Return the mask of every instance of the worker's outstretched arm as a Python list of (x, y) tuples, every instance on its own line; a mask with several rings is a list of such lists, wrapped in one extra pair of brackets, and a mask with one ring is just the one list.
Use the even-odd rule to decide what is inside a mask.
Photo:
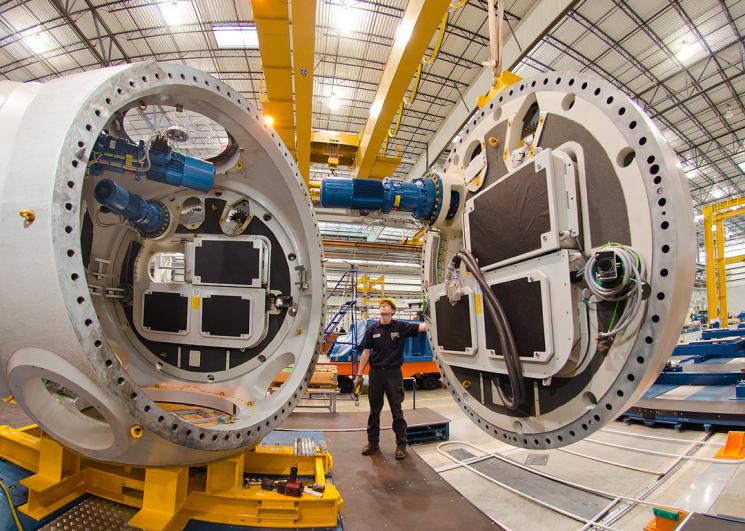
[(428, 327), (428, 324), (425, 322), (419, 323), (418, 330), (420, 333), (423, 332), (427, 331)]
[(362, 353), (357, 369), (357, 373), (355, 377), (355, 386), (362, 382), (362, 374), (367, 365), (369, 361), (370, 353), (370, 348), (365, 348)]

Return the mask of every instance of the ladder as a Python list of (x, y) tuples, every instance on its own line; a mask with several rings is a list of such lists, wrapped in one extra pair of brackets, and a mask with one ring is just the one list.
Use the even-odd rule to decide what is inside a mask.
[(359, 270), (356, 266), (352, 266), (345, 271), (332, 290), (327, 293), (326, 300), (328, 301), (332, 296), (350, 294), (350, 298), (343, 303), (332, 317), (325, 327), (323, 339), (324, 343), (328, 341), (329, 337), (334, 333), (347, 314), (350, 314), (349, 330), (350, 340), (346, 341), (335, 340), (330, 349), (337, 345), (352, 345), (351, 357), (353, 373), (356, 373), (357, 363), (358, 346), (356, 340), (357, 317), (358, 277)]

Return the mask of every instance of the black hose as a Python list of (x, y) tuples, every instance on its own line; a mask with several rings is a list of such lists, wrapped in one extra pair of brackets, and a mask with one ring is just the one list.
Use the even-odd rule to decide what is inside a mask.
[(486, 281), (480, 268), (474, 256), (466, 250), (461, 250), (453, 257), (452, 262), (453, 269), (458, 269), (461, 260), (477, 281), (482, 291), (487, 308), (497, 330), (501, 352), (504, 358), (511, 389), (511, 396), (503, 389), (499, 379), (497, 379), (497, 390), (506, 408), (513, 410), (517, 409), (523, 404), (525, 396), (525, 388), (521, 362), (513, 334), (502, 305)]

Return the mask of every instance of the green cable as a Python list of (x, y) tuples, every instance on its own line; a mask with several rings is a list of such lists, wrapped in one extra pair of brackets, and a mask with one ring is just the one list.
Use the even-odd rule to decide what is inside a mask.
[(617, 312), (618, 306), (620, 301), (616, 301), (611, 318), (611, 321), (608, 327), (608, 330), (612, 330), (615, 325), (615, 321), (617, 317)]
[(0, 482), (0, 487), (4, 493), (11, 511), (11, 513), (18, 530), (23, 531), (23, 527), (20, 521), (15, 507), (13, 504), (9, 491), (1, 479)]

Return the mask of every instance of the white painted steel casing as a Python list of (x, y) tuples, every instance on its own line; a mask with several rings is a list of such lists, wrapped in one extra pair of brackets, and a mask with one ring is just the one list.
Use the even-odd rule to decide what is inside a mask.
[[(95, 459), (141, 465), (169, 465), (208, 462), (251, 447), (289, 415), (306, 386), (317, 359), (324, 308), (323, 296), (325, 283), (319, 233), (303, 178), (278, 135), (266, 127), (259, 112), (231, 87), (197, 70), (175, 64), (137, 63), (81, 73), (40, 84), (0, 83), (0, 217), (3, 227), (0, 252), (0, 393), (13, 392), (20, 406), (52, 436), (75, 451)], [(116, 324), (110, 311), (101, 322), (97, 311), (112, 300), (94, 305), (81, 259), (81, 198), (87, 161), (98, 134), (118, 109), (142, 101), (148, 104), (181, 105), (213, 119), (227, 129), (240, 145), (246, 170), (234, 171), (235, 158), (218, 168), (217, 185), (250, 197), (272, 214), (274, 227), (283, 234), (282, 245), (296, 255), (294, 263), (306, 269), (307, 290), (301, 286), (300, 272), (291, 269), (295, 310), (289, 314), (264, 361), (217, 382), (190, 381), (158, 370), (152, 361), (130, 350), (126, 360), (115, 356), (109, 341)], [(156, 400), (193, 400), (195, 396), (236, 413), (232, 423), (205, 428), (190, 424), (156, 404)], [(46, 391), (42, 378), (66, 386), (104, 415), (105, 424), (68, 410)], [(268, 398), (263, 395), (276, 372), (292, 363), (296, 365), (286, 384)], [(155, 197), (178, 191), (157, 183), (147, 183)], [(33, 210), (36, 219), (29, 223), (19, 216), (21, 210)], [(138, 425), (144, 428), (142, 438), (131, 437), (130, 428)], [(121, 242), (123, 228), (111, 238)]]

